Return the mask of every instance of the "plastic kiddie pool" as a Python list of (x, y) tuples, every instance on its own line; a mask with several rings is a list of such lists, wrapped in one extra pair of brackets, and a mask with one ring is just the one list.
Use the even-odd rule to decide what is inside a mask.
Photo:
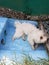
[[(39, 58), (43, 58), (48, 59), (48, 57), (45, 47), (42, 45), (41, 45), (35, 50), (32, 49), (27, 40), (25, 41), (24, 41), (20, 38), (21, 39), (17, 39), (13, 41), (12, 40), (12, 36), (14, 35), (15, 29), (14, 24), (15, 20), (23, 23), (24, 22), (28, 23), (26, 22), (28, 22), (35, 25), (36, 27), (38, 25), (37, 21), (23, 20), (14, 19), (10, 18), (0, 17), (0, 59), (4, 56), (6, 56), (10, 58), (10, 59), (14, 59), (14, 55), (16, 54), (16, 56), (17, 60), (21, 60), (21, 58), (22, 58), (24, 54), (31, 56), (33, 59), (38, 60)], [(6, 31), (6, 32), (5, 33), (5, 31)], [(2, 41), (1, 42), (1, 40), (2, 40)]]

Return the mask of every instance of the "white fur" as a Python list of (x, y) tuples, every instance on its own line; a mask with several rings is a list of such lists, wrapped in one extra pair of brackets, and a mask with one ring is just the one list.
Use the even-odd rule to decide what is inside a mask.
[[(14, 35), (12, 39), (15, 40), (13, 39), (19, 38), (24, 36), (24, 34), (28, 36), (27, 41), (28, 39), (28, 41), (34, 50), (34, 43), (36, 43), (37, 44), (46, 42), (47, 38), (42, 30), (37, 29), (35, 26), (29, 23), (27, 23), (23, 22), (25, 23), (15, 22), (15, 25), (16, 29)], [(44, 38), (40, 39), (41, 35), (43, 37)]]
[[(36, 48), (38, 44), (45, 43), (47, 39), (47, 35), (46, 37), (42, 30), (37, 29), (36, 31), (32, 31), (31, 34), (28, 35), (28, 39), (27, 39), (34, 50), (34, 43), (36, 43)], [(44, 39), (40, 39), (41, 35), (43, 38)]]

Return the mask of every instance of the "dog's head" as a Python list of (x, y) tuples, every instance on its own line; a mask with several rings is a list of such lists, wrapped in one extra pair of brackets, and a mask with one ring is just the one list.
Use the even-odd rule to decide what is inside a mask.
[(47, 37), (43, 31), (41, 30), (37, 30), (35, 33), (35, 37), (34, 35), (35, 39), (35, 42), (38, 43), (45, 43), (47, 41)]

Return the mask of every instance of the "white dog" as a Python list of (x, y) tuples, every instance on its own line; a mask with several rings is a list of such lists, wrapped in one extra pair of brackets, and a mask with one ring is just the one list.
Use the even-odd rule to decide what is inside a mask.
[[(25, 35), (27, 35), (28, 38), (27, 39), (30, 44), (34, 50), (35, 48), (35, 46), (36, 48), (39, 43), (45, 43), (47, 39), (47, 37), (42, 30), (37, 29), (35, 26), (29, 23), (27, 23), (23, 22), (25, 23), (15, 22), (14, 27), (15, 25), (16, 29), (13, 37), (12, 40), (15, 40), (17, 38), (23, 37), (21, 38), (25, 39)], [(34, 47), (34, 43), (36, 43), (36, 46), (35, 45)]]

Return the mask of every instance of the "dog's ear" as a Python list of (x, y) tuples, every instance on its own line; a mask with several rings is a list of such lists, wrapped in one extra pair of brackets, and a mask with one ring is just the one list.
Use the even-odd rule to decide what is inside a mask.
[(44, 29), (44, 26), (42, 21), (39, 21), (39, 29), (43, 31), (48, 38), (49, 38), (49, 34), (48, 34), (47, 30)]
[(44, 28), (43, 22), (40, 20), (38, 24), (39, 24), (39, 29), (45, 31)]

